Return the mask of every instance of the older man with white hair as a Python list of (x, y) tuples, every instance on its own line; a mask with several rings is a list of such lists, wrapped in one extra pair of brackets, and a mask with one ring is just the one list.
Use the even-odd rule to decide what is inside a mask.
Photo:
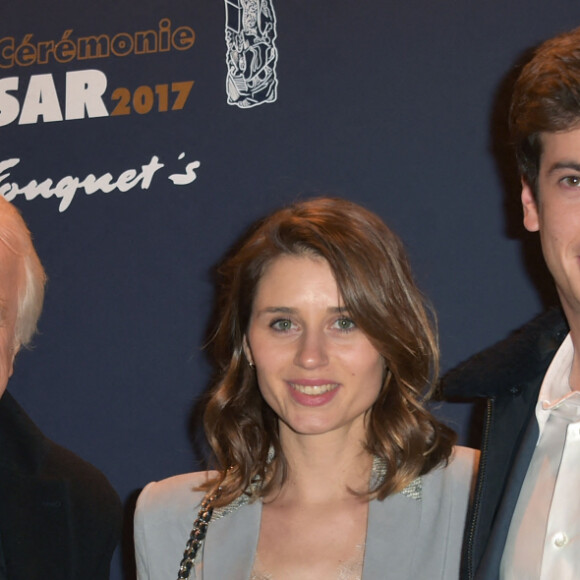
[(20, 348), (29, 345), (42, 309), (46, 276), (32, 243), (30, 233), (17, 209), (0, 196), (0, 580), (76, 580), (85, 579), (101, 580), (109, 577), (110, 560), (120, 534), (121, 508), (120, 499), (103, 474), (90, 464), (46, 438), (6, 389), (13, 370), (14, 359)]

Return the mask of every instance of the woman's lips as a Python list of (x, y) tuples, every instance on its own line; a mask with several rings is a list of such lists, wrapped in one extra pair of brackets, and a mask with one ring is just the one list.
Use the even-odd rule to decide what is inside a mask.
[(333, 382), (325, 380), (301, 380), (299, 381), (286, 381), (289, 387), (289, 391), (294, 401), (301, 405), (313, 407), (324, 405), (330, 402), (339, 391), (340, 383)]
[(303, 394), (310, 395), (320, 395), (330, 391), (338, 387), (338, 383), (327, 383), (312, 385), (307, 385), (293, 382), (289, 382), (290, 386), (297, 391)]

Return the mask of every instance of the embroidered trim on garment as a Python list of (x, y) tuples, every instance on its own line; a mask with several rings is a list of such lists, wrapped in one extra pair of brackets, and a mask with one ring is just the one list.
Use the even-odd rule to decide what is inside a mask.
[(400, 493), (411, 499), (422, 501), (422, 478), (418, 477), (410, 483), (407, 487), (403, 489)]
[[(371, 476), (371, 488), (376, 488), (384, 481), (387, 471), (385, 461), (374, 455)], [(422, 478), (419, 476), (400, 492), (403, 495), (411, 499), (422, 501)]]
[[(212, 516), (210, 523), (222, 518), (234, 512), (241, 507), (249, 503), (250, 501), (250, 494), (244, 493), (227, 505), (219, 508), (214, 508)], [(257, 483), (251, 484), (251, 488), (257, 487)]]
[[(215, 508), (212, 515), (211, 522), (218, 520), (234, 512), (241, 507), (250, 503), (250, 497), (257, 489), (259, 482), (255, 482), (251, 484), (249, 493), (245, 493), (240, 496), (227, 505), (219, 508)], [(386, 475), (386, 465), (383, 460), (375, 456), (373, 462), (371, 476), (371, 485), (374, 487), (382, 481)], [(400, 493), (408, 498), (420, 501), (422, 500), (422, 478), (418, 477), (407, 486)]]

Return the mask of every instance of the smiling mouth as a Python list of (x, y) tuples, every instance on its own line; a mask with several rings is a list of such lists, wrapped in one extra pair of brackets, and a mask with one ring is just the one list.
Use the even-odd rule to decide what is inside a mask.
[(310, 395), (321, 395), (337, 388), (338, 384), (334, 383), (330, 383), (321, 385), (311, 386), (301, 385), (294, 383), (290, 383), (290, 386), (297, 391), (303, 394)]

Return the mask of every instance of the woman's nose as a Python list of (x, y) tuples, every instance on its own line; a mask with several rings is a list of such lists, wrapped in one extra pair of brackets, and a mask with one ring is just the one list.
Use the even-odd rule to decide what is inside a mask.
[(322, 331), (305, 331), (298, 342), (298, 349), (295, 358), (295, 363), (304, 368), (316, 368), (324, 365), (328, 363), (328, 358), (326, 341), (326, 337)]

